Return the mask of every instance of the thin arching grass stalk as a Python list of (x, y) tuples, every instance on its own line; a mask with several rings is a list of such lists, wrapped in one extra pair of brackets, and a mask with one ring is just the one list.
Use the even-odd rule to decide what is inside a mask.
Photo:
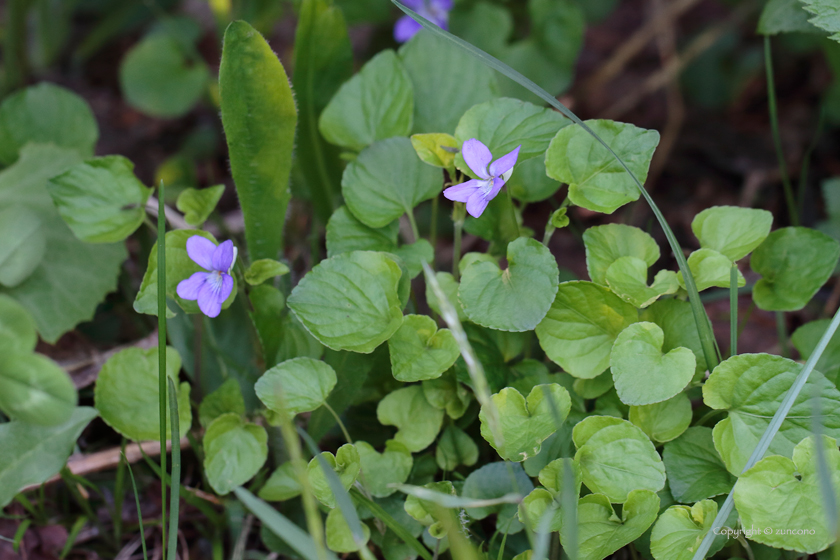
[[(161, 487), (161, 504), (162, 560), (166, 560), (166, 482), (164, 476), (166, 472), (166, 443), (167, 439), (166, 428), (166, 397), (167, 393), (166, 348), (166, 277), (165, 234), (166, 228), (164, 206), (165, 186), (162, 180), (158, 190), (159, 208), (157, 219), (157, 246), (158, 250), (157, 259), (158, 270), (157, 299), (158, 325), (158, 356), (159, 424)], [(173, 440), (173, 448), (177, 443)]]
[(675, 258), (682, 273), (705, 358), (710, 370), (718, 365), (720, 358), (710, 321), (701, 302), (695, 281), (676, 237), (659, 209), (642, 184), (619, 155), (585, 123), (563, 104), (531, 80), (502, 62), (469, 43), (443, 30), (404, 5), (398, 0), (391, 0), (397, 7), (431, 32), (451, 42), (476, 58), (488, 67), (497, 71), (532, 92), (579, 126), (606, 149), (628, 174), (651, 209), (664, 232)]
[(730, 343), (729, 356), (733, 356), (737, 354), (738, 329), (738, 269), (737, 264), (733, 262), (730, 271), (730, 286), (729, 290), (730, 294)]
[[(838, 506), (836, 496), (836, 490), (832, 482), (830, 469), (823, 444), (823, 431), (822, 410), (820, 404), (821, 398), (819, 386), (815, 384), (812, 388), (811, 404), (812, 408), (812, 424), (811, 431), (814, 437), (816, 445), (816, 453), (817, 475), (825, 509), (827, 526), (833, 529), (835, 540), (840, 536), (840, 516), (838, 516)], [(833, 554), (837, 553), (837, 544), (835, 543)]]
[(180, 452), (180, 434), (179, 417), (177, 395), (175, 383), (171, 378), (167, 377), (168, 383), (169, 395), (170, 422), (172, 449), (172, 462), (170, 480), (171, 487), (170, 500), (170, 524), (169, 529), (168, 552), (170, 559), (175, 559), (177, 555), (180, 496), (181, 457)]
[(354, 443), (352, 438), (349, 433), (340, 417), (332, 407), (325, 401), (323, 405), (331, 414), (333, 416), (341, 430), (346, 442), (352, 445)]
[(413, 237), (413, 242), (417, 243), (416, 242), (420, 240), (420, 235), (419, 231), (413, 211), (410, 211), (406, 213), (412, 231)]
[[(771, 442), (780, 429), (783, 422), (805, 385), (812, 371), (824, 352), (829, 342), (840, 324), (840, 310), (834, 316), (825, 332), (793, 383), (791, 388), (786, 394), (779, 407), (746, 463), (742, 473), (751, 468), (762, 458), (769, 448)], [(712, 526), (695, 552), (693, 560), (704, 560), (718, 529), (722, 528), (734, 506), (734, 495), (731, 491), (720, 508)]]
[(140, 541), (142, 546), (143, 558), (144, 560), (148, 560), (147, 550), (146, 545), (143, 520), (138, 492), (135, 479), (130, 464), (123, 453), (121, 453), (123, 460), (127, 467), (133, 490), (137, 512), (140, 535)]
[(798, 205), (794, 196), (782, 147), (778, 123), (778, 118), (771, 49), (770, 36), (764, 35), (764, 56), (766, 75), (768, 106), (772, 135), (780, 172), (788, 212), (791, 225), (795, 226), (799, 225)]

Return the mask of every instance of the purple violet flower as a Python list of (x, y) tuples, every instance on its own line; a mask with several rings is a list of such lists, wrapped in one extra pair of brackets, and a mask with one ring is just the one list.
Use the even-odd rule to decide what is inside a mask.
[[(447, 29), (448, 25), (448, 13), (453, 7), (453, 0), (401, 0), (406, 6), (428, 20), (436, 24), (443, 29)], [(394, 29), (394, 37), (397, 42), (404, 43), (413, 37), (423, 26), (406, 14), (396, 22)]]
[(521, 145), (510, 152), (494, 161), (491, 152), (482, 142), (474, 138), (464, 142), (461, 152), (464, 160), (470, 168), (480, 179), (473, 179), (448, 188), (443, 191), (444, 196), (450, 200), (466, 203), (466, 211), (475, 218), (479, 218), (490, 201), (495, 198), (510, 176), (517, 159)]
[(237, 250), (234, 246), (232, 241), (228, 240), (216, 246), (213, 242), (199, 235), (194, 235), (187, 240), (186, 249), (189, 257), (197, 264), (210, 272), (197, 272), (179, 283), (176, 290), (178, 296), (186, 300), (197, 300), (200, 310), (207, 316), (212, 318), (219, 315), (223, 303), (229, 296), (233, 288), (234, 282), (230, 274), (237, 255)]

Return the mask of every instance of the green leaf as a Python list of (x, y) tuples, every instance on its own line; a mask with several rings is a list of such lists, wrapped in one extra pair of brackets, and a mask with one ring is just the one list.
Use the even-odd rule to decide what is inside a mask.
[(834, 270), (840, 255), (840, 244), (825, 234), (803, 227), (789, 227), (774, 231), (753, 253), (750, 263), (752, 269), (763, 276), (753, 288), (753, 299), (757, 307), (766, 311), (794, 311), (803, 308), (817, 291), (827, 280)]
[(277, 413), (294, 415), (304, 412), (312, 411), (323, 405), (337, 381), (335, 371), (325, 362), (306, 357), (301, 357), (282, 362), (265, 372), (255, 384), (255, 390), (258, 397), (269, 409)]
[[(569, 197), (572, 202), (589, 210), (610, 214), (620, 207), (639, 198), (640, 193), (635, 183), (609, 151), (589, 133), (576, 124), (560, 130), (551, 142), (545, 158), (547, 172), (550, 177), (569, 185)], [(659, 132), (639, 128), (633, 125), (606, 120), (587, 120), (586, 124), (623, 159), (633, 174), (644, 184), (654, 151), (659, 142)]]
[(548, 531), (553, 532), (557, 532), (561, 530), (562, 524), (562, 514), (552, 493), (545, 489), (537, 487), (526, 496), (518, 506), (517, 514), (520, 522), (532, 531), (538, 531), (545, 515), (549, 508), (554, 504), (554, 509), (551, 515), (548, 527)]
[(184, 189), (178, 196), (176, 203), (176, 208), (184, 214), (184, 220), (190, 225), (194, 227), (200, 227), (207, 219), (215, 208), (222, 196), (225, 190), (225, 185), (221, 184), (201, 189), (189, 188)]
[(472, 400), (470, 391), (463, 385), (458, 380), (453, 368), (438, 378), (422, 382), (423, 391), (427, 401), (434, 407), (445, 411), (450, 418), (456, 419), (462, 417)]
[(333, 413), (342, 414), (359, 396), (371, 370), (377, 363), (382, 363), (383, 352), (370, 356), (349, 352), (338, 352), (327, 349), (324, 353), (324, 359), (337, 373), (337, 384), (327, 400), (333, 412), (323, 407), (313, 412), (310, 416), (307, 427), (312, 439), (319, 440), (337, 423)]
[(43, 82), (19, 91), (5, 98), (0, 106), (0, 164), (11, 165), (16, 161), (23, 147), (28, 143), (51, 143), (59, 147), (74, 150), (80, 158), (92, 157), (99, 134), (97, 123), (89, 106), (83, 98), (64, 88), (50, 83)]
[(768, 0), (763, 9), (758, 22), (757, 33), (765, 35), (794, 32), (819, 33), (819, 29), (808, 22), (809, 14), (805, 10), (800, 0)]
[[(537, 83), (541, 87), (551, 92), (551, 95), (558, 95), (567, 89), (572, 82), (574, 75), (574, 68), (561, 66), (556, 63), (548, 56), (544, 47), (532, 36), (509, 45), (505, 51), (500, 54), (500, 59), (506, 64), (521, 70), (525, 77)], [(544, 102), (542, 98), (532, 93), (529, 89), (522, 86), (516, 81), (506, 79), (502, 81), (500, 89), (503, 95), (522, 98), (540, 104)], [(566, 7), (566, 2), (557, 2), (557, 5)]]
[[(689, 507), (684, 505), (674, 505), (668, 508), (659, 518), (653, 528), (650, 539), (651, 553), (656, 560), (692, 560), (701, 542), (707, 533), (711, 530), (713, 522), (718, 510), (718, 504), (711, 500), (703, 500)], [(717, 537), (721, 544), (726, 542), (727, 536)]]
[(585, 496), (579, 500), (577, 509), (578, 547), (578, 559), (583, 560), (602, 560), (639, 538), (654, 522), (659, 512), (660, 500), (656, 493), (649, 490), (635, 490), (630, 492), (621, 510), (621, 516), (617, 515), (607, 496), (598, 493)]
[[(459, 321), (463, 322), (467, 320), (466, 315), (458, 299), (459, 283), (450, 272), (436, 272), (435, 277), (449, 302), (453, 305), (458, 315)], [(429, 306), (438, 315), (442, 315), (440, 304), (438, 299), (427, 282), (426, 289), (426, 299)]]
[(614, 387), (612, 372), (608, 369), (594, 378), (590, 379), (575, 379), (573, 385), (573, 390), (584, 399), (593, 399), (601, 396)]
[(187, 56), (184, 52), (184, 46), (175, 38), (163, 33), (156, 33), (148, 36), (135, 45), (126, 55), (120, 65), (120, 84), (123, 95), (129, 105), (151, 116), (166, 118), (174, 118), (186, 114), (198, 101), (204, 93), (209, 83), (210, 74), (206, 64), (197, 55)]
[(43, 426), (53, 426), (62, 424), (70, 418), (77, 405), (78, 397), (75, 386), (67, 373), (45, 355), (31, 353), (13, 353), (4, 355), (0, 365), (0, 409), (8, 418)]
[(294, 99), (288, 79), (281, 63), (261, 35), (244, 21), (234, 21), (226, 29), (219, 73), (219, 90), (222, 120), (229, 150), (231, 169), (243, 214), (248, 251), (251, 259), (276, 258), (283, 246), (283, 227), (290, 194), (288, 186), (297, 117)]
[(389, 394), (378, 403), (377, 410), (377, 419), (381, 424), (396, 426), (398, 430), (393, 439), (404, 445), (410, 452), (419, 452), (429, 446), (435, 439), (441, 428), (444, 415), (444, 411), (429, 404), (420, 385), (413, 385), (396, 390)]
[[(489, 250), (490, 254), (485, 254), (486, 258), (492, 258), (503, 253), (508, 244), (521, 236), (530, 237), (532, 233), (522, 226), (520, 217), (513, 218), (516, 211), (508, 197), (503, 195), (493, 198), (479, 218), (467, 216), (464, 227), (465, 232), (474, 235), (491, 242)], [(458, 268), (463, 268), (463, 258)]]
[[(556, 383), (535, 386), (526, 399), (516, 389), (508, 387), (490, 397), (498, 412), (499, 424), (503, 441), (496, 441), (487, 421), (485, 406), (482, 406), (479, 416), (481, 424), (481, 435), (496, 450), (501, 458), (515, 462), (520, 462), (540, 452), (542, 442), (562, 426), (557, 423), (565, 420), (571, 407), (571, 400), (567, 390)], [(557, 419), (554, 412), (556, 406)]]
[[(830, 324), (830, 319), (822, 319), (807, 323), (799, 327), (791, 336), (791, 342), (800, 354), (801, 360), (807, 360), (815, 350), (818, 343)], [(823, 372), (825, 376), (836, 384), (837, 377), (840, 372), (840, 334), (835, 333), (832, 337), (815, 366), (818, 371)]]
[(434, 320), (430, 317), (422, 315), (406, 315), (400, 327), (388, 341), (392, 371), (395, 378), (400, 381), (407, 382), (435, 379), (452, 366), (460, 354), (458, 345), (449, 329), (438, 329)]
[(20, 284), (32, 274), (41, 262), (45, 254), (47, 241), (41, 226), (42, 222), (36, 213), (21, 205), (12, 205), (0, 210), (0, 284), (11, 288)]
[(590, 416), (577, 424), (573, 430), (573, 439), (576, 447), (575, 462), (579, 463), (582, 473), (583, 482), (592, 492), (606, 495), (612, 503), (624, 503), (633, 490), (647, 489), (656, 492), (665, 486), (665, 468), (654, 446), (641, 429), (623, 419), (606, 416)]
[(617, 392), (622, 402), (631, 405), (647, 405), (667, 400), (681, 392), (691, 380), (695, 371), (695, 356), (688, 348), (676, 348), (663, 354), (664, 333), (657, 324), (646, 322), (640, 322), (630, 325), (619, 334), (613, 346), (610, 359), (610, 367)]
[(660, 249), (656, 242), (649, 234), (638, 228), (621, 224), (608, 224), (588, 228), (583, 235), (586, 252), (587, 269), (592, 282), (603, 285), (607, 284), (606, 275), (607, 271), (612, 264), (622, 257), (633, 257), (644, 261), (648, 267), (653, 266), (660, 257)]
[[(286, 327), (289, 323), (290, 315), (286, 309), (285, 298), (282, 292), (270, 285), (262, 284), (251, 289), (248, 294), (252, 310), (249, 314), (256, 331), (262, 351), (263, 360), (267, 368), (276, 365), (278, 351), (284, 338), (291, 338)], [(301, 325), (300, 330), (305, 331)], [(320, 345), (315, 341), (315, 345)]]
[(35, 323), (31, 316), (22, 305), (12, 298), (4, 294), (0, 294), (0, 355), (7, 358), (14, 354), (25, 354), (34, 350), (38, 341), (38, 336)]
[[(329, 452), (322, 452), (321, 455), (337, 474), (340, 482), (345, 489), (349, 489), (357, 479), (361, 470), (361, 461), (359, 452), (353, 444), (345, 444), (338, 449), (335, 455)], [(307, 472), (313, 493), (318, 500), (329, 508), (336, 508), (336, 499), (329, 485), (324, 472), (317, 457), (313, 457), (308, 464)]]
[[(122, 435), (135, 441), (155, 440), (160, 437), (158, 365), (158, 347), (147, 349), (129, 348), (121, 351), (110, 358), (103, 366), (98, 376), (94, 392), (95, 406), (106, 423)], [(190, 426), (192, 421), (190, 401), (190, 384), (181, 382), (178, 391), (179, 426)], [(174, 348), (166, 347), (166, 375), (177, 383), (181, 362), (180, 356)], [(166, 433), (170, 433), (168, 409), (167, 405)]]
[(522, 332), (534, 329), (546, 315), (557, 292), (559, 273), (555, 259), (548, 248), (533, 239), (520, 238), (508, 244), (507, 253), (508, 268), (503, 272), (495, 263), (485, 262), (475, 263), (467, 267), (462, 276), (458, 297), (468, 318), (473, 322), (489, 328), (506, 331)]
[(454, 471), (459, 465), (471, 466), (475, 465), (479, 457), (479, 453), (478, 446), (468, 434), (453, 424), (449, 424), (443, 431), (437, 445), (435, 456), (438, 466), (445, 471)]
[[(429, 528), (429, 532), (431, 536), (437, 539), (443, 538), (446, 534), (446, 529), (443, 523), (440, 522), (440, 513), (446, 510), (431, 501), (421, 499), (414, 495), (409, 495), (405, 502), (404, 509), (411, 517), (423, 525)], [(457, 494), (451, 481), (441, 481), (426, 484), (422, 487), (438, 493), (452, 496), (456, 496)]]
[(411, 212), (415, 206), (438, 195), (442, 188), (442, 176), (441, 171), (425, 164), (418, 158), (408, 138), (398, 137), (379, 141), (364, 149), (355, 160), (348, 165), (342, 177), (342, 192), (348, 208), (359, 221), (372, 228), (381, 228), (387, 226), (403, 214)]
[(362, 353), (369, 353), (395, 333), (403, 322), (402, 307), (397, 290), (402, 273), (398, 264), (383, 253), (363, 251), (356, 251), (338, 255), (322, 261), (308, 273), (294, 289), (288, 299), (288, 305), (310, 333), (323, 344), (335, 350), (344, 349)]
[(227, 413), (216, 418), (208, 427), (203, 439), (205, 473), (210, 485), (217, 494), (224, 495), (251, 479), (265, 463), (267, 456), (267, 433), (262, 426), (246, 422), (239, 414)]
[(272, 259), (260, 259), (253, 262), (244, 273), (244, 277), (247, 283), (254, 286), (259, 285), (271, 278), (288, 274), (290, 270), (287, 265)]
[(239, 384), (235, 378), (229, 378), (212, 392), (203, 398), (199, 407), (199, 423), (205, 428), (217, 417), (227, 413), (235, 413), (241, 416), (245, 415), (245, 406), (244, 399)]
[(618, 258), (608, 267), (605, 278), (607, 284), (613, 292), (624, 300), (639, 308), (644, 308), (650, 305), (663, 295), (676, 293), (679, 289), (680, 285), (677, 273), (667, 270), (662, 270), (657, 273), (652, 284), (647, 286), (648, 266), (646, 262), (636, 257), (628, 256)]
[[(187, 240), (191, 237), (198, 235), (218, 244), (216, 240), (210, 233), (199, 230), (175, 230), (165, 233), (166, 269), (166, 284), (165, 291), (168, 298), (174, 300), (186, 313), (199, 313), (198, 305), (196, 301), (182, 299), (177, 294), (177, 285), (196, 272), (206, 271), (190, 258), (186, 249)], [(132, 306), (136, 312), (152, 315), (157, 315), (157, 292), (158, 288), (157, 255), (157, 241), (150, 252), (148, 264), (139, 290)], [(234, 275), (234, 286), (228, 298), (223, 303), (222, 308), (227, 309), (233, 302), (237, 293), (237, 280)]]
[(626, 327), (637, 321), (637, 311), (632, 305), (623, 301), (606, 288), (589, 282), (575, 281), (560, 284), (556, 297), (546, 316), (535, 329), (541, 346), (549, 358), (575, 377), (584, 378), (594, 378), (607, 369), (610, 363), (610, 354), (615, 340)]
[(529, 0), (528, 4), (529, 12), (533, 26), (532, 33), (537, 42), (544, 50), (545, 55), (560, 68), (566, 69), (572, 73), (580, 51), (583, 45), (585, 26), (584, 12), (579, 3), (572, 0)]
[[(835, 541), (836, 527), (829, 526), (829, 519), (825, 506), (826, 498), (817, 463), (817, 441), (815, 437), (807, 437), (793, 449), (793, 459), (779, 456), (766, 457), (740, 476), (733, 491), (736, 508), (744, 526), (755, 530), (750, 539), (773, 547), (812, 554), (824, 550)], [(840, 498), (840, 452), (835, 439), (823, 436), (821, 440), (835, 502)]]
[[(713, 434), (716, 448), (730, 472), (739, 475), (800, 370), (802, 365), (784, 358), (767, 354), (744, 354), (734, 356), (723, 362), (714, 370), (703, 386), (703, 401), (709, 408), (727, 410), (730, 415), (715, 426)], [(835, 438), (840, 437), (840, 393), (819, 371), (813, 371), (769, 446), (768, 453), (790, 457), (794, 447), (811, 433), (815, 405), (811, 401), (812, 397), (819, 395), (824, 434)]]
[(506, 186), (513, 198), (525, 203), (539, 202), (547, 199), (554, 195), (560, 188), (560, 183), (546, 175), (544, 159), (539, 157), (535, 157), (519, 163), (515, 166)]
[[(519, 463), (493, 462), (489, 463), (474, 471), (467, 477), (462, 490), (462, 496), (466, 498), (485, 499), (499, 498), (508, 494), (517, 493), (524, 496), (530, 493), (534, 488), (533, 484)], [(480, 520), (497, 513), (496, 528), (499, 532), (512, 535), (521, 531), (523, 526), (518, 519), (517, 510), (517, 503), (511, 504), (500, 504), (489, 506), (468, 508), (467, 512), (472, 519)]]
[(675, 348), (682, 347), (691, 349), (695, 356), (696, 363), (695, 374), (695, 381), (705, 374), (707, 367), (698, 332), (696, 323), (691, 312), (691, 306), (689, 302), (682, 301), (675, 299), (667, 299), (658, 301), (641, 312), (640, 320), (654, 323), (660, 326), (664, 333), (664, 340), (661, 352), (669, 352)]
[[(702, 248), (691, 253), (687, 262), (695, 281), (698, 291), (702, 291), (711, 287), (729, 288), (732, 263), (726, 256), (714, 250), (706, 248)], [(742, 287), (747, 283), (739, 269), (738, 274), (738, 287)], [(676, 274), (680, 285), (685, 289), (685, 282), (681, 271)]]
[(320, 132), (328, 142), (358, 152), (377, 141), (397, 136), (408, 136), (412, 130), (414, 106), (414, 90), (408, 74), (394, 51), (384, 49), (363, 66), (360, 72), (343, 84), (321, 114), (319, 121)]
[(765, 210), (728, 206), (715, 206), (704, 210), (696, 215), (692, 223), (692, 230), (700, 242), (701, 247), (715, 250), (734, 262), (744, 257), (760, 245), (769, 234), (772, 225), (773, 217), (771, 213)]
[[(513, 30), (513, 19), (509, 10), (502, 6), (483, 1), (479, 1), (466, 10), (460, 6), (450, 14), (450, 28), (454, 34), (481, 49), (497, 56), (503, 51)], [(487, 33), (489, 29), (493, 29), (493, 33)]]
[(32, 315), (42, 337), (46, 342), (55, 343), (60, 336), (80, 322), (92, 319), (97, 306), (106, 294), (116, 289), (117, 281), (126, 253), (124, 244), (91, 245), (78, 240), (60, 217), (45, 186), (48, 179), (65, 171), (81, 159), (76, 151), (49, 145), (28, 145), (21, 150), (20, 158), (14, 165), (0, 172), (0, 207), (21, 206), (36, 214), (42, 223), (41, 230), (46, 240), (46, 252), (35, 270), (20, 284), (5, 292), (20, 302)]
[(423, 162), (436, 167), (447, 169), (454, 170), (454, 162), (455, 156), (459, 149), (460, 144), (453, 136), (443, 133), (426, 133), (424, 134), (415, 134), (411, 136), (411, 142), (418, 156)]
[(0, 508), (8, 505), (19, 491), (29, 485), (40, 484), (60, 471), (75, 446), (77, 439), (91, 420), (97, 416), (96, 410), (89, 407), (77, 407), (66, 422), (57, 426), (46, 427), (15, 421), (0, 424), (0, 447), (4, 450), (0, 457)]
[(663, 458), (668, 478), (668, 484), (672, 495), (679, 502), (690, 503), (728, 493), (736, 481), (736, 477), (729, 473), (714, 446), (712, 429), (701, 426), (695, 426), (687, 429), (680, 437), (666, 444), (664, 448)]
[(470, 107), (496, 97), (498, 87), (494, 73), (471, 56), (442, 38), (424, 30), (419, 32), (399, 50), (399, 54), (414, 86), (414, 133), (453, 133), (460, 118)]
[(840, 10), (836, 4), (830, 0), (801, 0), (806, 10), (815, 16), (809, 19), (810, 23), (830, 33), (830, 38), (836, 41), (840, 42)]
[(87, 160), (48, 180), (47, 188), (61, 216), (78, 238), (89, 243), (110, 243), (124, 240), (142, 224), (146, 214), (145, 205), (151, 193), (136, 177), (133, 172), (134, 164), (122, 156), (106, 156)]
[(293, 466), (291, 462), (287, 461), (279, 466), (271, 475), (264, 486), (260, 490), (258, 495), (261, 499), (269, 501), (283, 501), (291, 499), (298, 496), (302, 493), (302, 487), (299, 482)]
[(666, 400), (657, 403), (630, 407), (628, 419), (637, 426), (654, 442), (661, 443), (670, 441), (681, 435), (689, 426), (692, 420), (692, 411), (691, 402), (686, 394), (682, 392)]
[(339, 149), (327, 143), (318, 130), (318, 119), (322, 112), (343, 82), (353, 75), (353, 54), (343, 11), (330, 0), (306, 0), (300, 4), (297, 28), (295, 32), (293, 86), (301, 121), (297, 131), (295, 155), (298, 169), (305, 179), (313, 205), (322, 223), (326, 221), (334, 207), (333, 201), (339, 191), (342, 166), (339, 157)]
[(410, 451), (402, 444), (394, 440), (390, 440), (386, 442), (385, 450), (381, 453), (376, 452), (372, 446), (366, 442), (360, 441), (355, 443), (361, 462), (361, 475), (362, 483), (372, 496), (379, 498), (383, 498), (394, 494), (397, 490), (388, 486), (394, 484), (401, 484), (407, 481), (413, 465), (413, 461)]
[(357, 543), (341, 510), (337, 508), (330, 511), (325, 524), (326, 542), (328, 547), (335, 552), (344, 553), (348, 553), (358, 551), (362, 545), (366, 544), (370, 538), (370, 530), (368, 526), (364, 524), (361, 525), (363, 534), (363, 543)]
[(434, 249), (428, 241), (424, 239), (419, 239), (411, 244), (405, 244), (396, 249), (391, 252), (398, 256), (409, 272), (409, 276), (413, 279), (422, 272), (422, 262), (433, 262), (434, 258)]
[(326, 227), (326, 242), (328, 258), (339, 254), (358, 250), (392, 252), (396, 249), (399, 230), (399, 221), (395, 220), (386, 226), (379, 228), (372, 228), (359, 221), (349, 210), (346, 206), (341, 206), (332, 214)]
[(564, 463), (569, 462), (575, 479), (572, 485), (576, 496), (579, 495), (582, 482), (582, 474), (578, 463), (569, 458), (560, 458), (552, 461), (540, 470), (538, 474), (539, 482), (559, 499), (559, 495), (563, 493), (565, 486), (565, 480), (564, 482), (566, 468)]
[[(496, 159), (521, 146), (516, 163), (544, 154), (552, 139), (561, 128), (569, 125), (570, 121), (554, 110), (538, 106), (521, 100), (509, 98), (498, 98), (474, 106), (463, 114), (455, 131), (455, 137), (460, 145), (470, 139), (477, 139), (487, 146)], [(474, 175), (459, 152), (455, 158), (455, 166), (469, 176)]]

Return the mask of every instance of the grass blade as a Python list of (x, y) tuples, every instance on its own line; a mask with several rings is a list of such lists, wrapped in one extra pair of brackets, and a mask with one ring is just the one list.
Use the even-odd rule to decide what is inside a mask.
[[(778, 432), (783, 422), (826, 348), (829, 342), (840, 324), (840, 310), (838, 310), (813, 352), (805, 364), (771, 420), (768, 426), (745, 465), (744, 471), (753, 467), (766, 453), (772, 440)], [(720, 509), (709, 532), (707, 533), (694, 555), (693, 560), (703, 560), (716, 536), (716, 530), (721, 528), (734, 507), (734, 493), (730, 492)]]
[(168, 551), (170, 559), (175, 559), (177, 555), (178, 528), (179, 520), (180, 490), (181, 459), (180, 454), (180, 433), (178, 405), (175, 383), (171, 378), (167, 378), (169, 387), (169, 400), (172, 449), (172, 462), (170, 480), (171, 487), (170, 506), (170, 517)]
[(414, 496), (422, 500), (432, 502), (440, 506), (447, 508), (468, 508), (487, 507), (504, 504), (517, 504), (521, 502), (523, 498), (522, 494), (514, 493), (508, 493), (498, 498), (490, 499), (476, 499), (446, 494), (422, 487), (403, 484), (394, 484), (389, 486), (403, 493)]
[(123, 453), (123, 460), (127, 466), (133, 490), (137, 512), (140, 535), (140, 539), (143, 553), (143, 559), (148, 560), (146, 544), (143, 521), (139, 497), (135, 480), (131, 466)]
[(354, 498), (370, 511), (375, 517), (381, 521), (398, 537), (406, 544), (412, 548), (417, 554), (425, 560), (433, 560), (433, 557), (429, 550), (414, 537), (380, 506), (357, 490), (353, 490)]
[(396, 0), (391, 0), (397, 7), (427, 29), (453, 43), (460, 48), (470, 53), (487, 66), (499, 72), (535, 94), (582, 128), (603, 146), (604, 146), (635, 182), (641, 194), (650, 207), (664, 232), (682, 273), (705, 356), (709, 370), (713, 370), (720, 360), (710, 322), (703, 307), (695, 281), (688, 267), (686, 259), (676, 238), (661, 212), (636, 176), (632, 173), (626, 164), (612, 149), (607, 143), (596, 134), (571, 111), (551, 95), (532, 81), (502, 62), (467, 42), (443, 30)]
[(578, 556), (578, 544), (577, 540), (578, 534), (577, 520), (578, 494), (576, 490), (575, 477), (572, 460), (567, 458), (564, 461), (564, 467), (563, 494), (561, 498), (561, 508), (563, 512), (563, 517), (561, 525), (565, 552), (570, 560), (577, 560)]
[[(318, 550), (312, 537), (266, 503), (241, 486), (232, 490), (243, 505), (265, 524), (276, 536), (280, 538), (307, 560), (319, 560), (322, 553)], [(337, 560), (336, 556), (328, 550), (323, 553), (328, 560)]]
[[(160, 206), (157, 218), (158, 276), (157, 306), (158, 320), (159, 396), (160, 448), (160, 467), (161, 475), (166, 474), (166, 442), (167, 438), (166, 429), (166, 402), (167, 386), (166, 379), (167, 375), (166, 368), (166, 297), (165, 288), (166, 284), (165, 235), (166, 228), (164, 207), (165, 201), (165, 187), (162, 180), (159, 187), (158, 198)], [(166, 544), (166, 482), (162, 475), (161, 480), (161, 520), (162, 542)], [(166, 560), (166, 548), (162, 545), (162, 560)], [(173, 441), (173, 449), (177, 442)]]
[(68, 536), (64, 546), (59, 555), (59, 559), (62, 560), (67, 556), (72, 549), (77, 537), (88, 520), (86, 516), (80, 516), (74, 523), (68, 533)]
[(730, 294), (730, 345), (729, 354), (731, 356), (737, 355), (738, 328), (738, 294), (738, 270), (737, 265), (733, 263), (730, 270), (730, 286), (729, 290)]

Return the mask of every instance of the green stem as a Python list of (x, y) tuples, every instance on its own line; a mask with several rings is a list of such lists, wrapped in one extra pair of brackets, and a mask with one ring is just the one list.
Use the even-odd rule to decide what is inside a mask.
[(787, 341), (787, 331), (785, 315), (783, 311), (776, 311), (776, 318), (777, 334), (780, 347), (780, 352), (783, 357), (789, 357), (789, 351)]
[(738, 329), (738, 269), (737, 264), (733, 262), (730, 272), (730, 348), (729, 355), (733, 356), (737, 354)]
[(459, 265), (461, 257), (462, 232), (465, 219), (465, 208), (463, 203), (456, 202), (453, 211), (454, 217), (453, 221), (454, 225), (453, 257), (452, 264), (452, 274), (457, 282), (459, 279)]
[[(159, 371), (158, 375), (159, 387), (160, 462), (161, 476), (161, 506), (162, 510), (161, 519), (162, 543), (166, 543), (166, 483), (165, 479), (166, 469), (166, 438), (166, 396), (167, 392), (166, 351), (166, 297), (165, 288), (166, 284), (165, 239), (165, 213), (163, 207), (165, 188), (163, 181), (161, 181), (158, 194), (160, 205), (157, 221), (158, 273), (158, 345)], [(162, 546), (162, 560), (166, 560), (166, 547)], [(177, 444), (173, 441), (173, 448)]]
[(169, 397), (170, 419), (172, 450), (172, 463), (170, 479), (171, 488), (170, 507), (170, 520), (168, 550), (170, 559), (175, 559), (177, 555), (178, 527), (179, 519), (180, 491), (181, 464), (180, 447), (180, 433), (178, 405), (176, 387), (172, 378), (167, 377), (169, 389)]
[(797, 207), (789, 177), (782, 147), (778, 123), (778, 118), (771, 51), (770, 35), (764, 35), (764, 51), (767, 87), (768, 105), (772, 135), (780, 172), (791, 225), (798, 226), (799, 222)]
[(438, 213), (439, 211), (439, 197), (434, 197), (432, 201), (431, 215), (430, 222), (430, 230), (429, 239), (430, 243), (434, 249), (436, 249), (437, 235)]
[(505, 188), (510, 206), (513, 222), (516, 227), (517, 231), (517, 238), (522, 236), (521, 229), (520, 229), (512, 196), (510, 192), (509, 188)]
[(409, 211), (406, 215), (407, 215), (411, 228), (413, 235), (413, 243), (419, 241), (420, 237), (419, 230), (414, 216), (413, 211)]
[(333, 416), (341, 430), (344, 436), (347, 443), (353, 445), (353, 441), (340, 417), (332, 407), (325, 401), (323, 405)]

